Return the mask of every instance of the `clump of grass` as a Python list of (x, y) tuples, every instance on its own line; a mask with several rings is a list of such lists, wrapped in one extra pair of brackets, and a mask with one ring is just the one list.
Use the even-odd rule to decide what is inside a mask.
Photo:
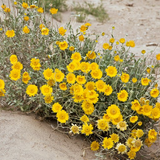
[(94, 5), (96, 4), (90, 3), (89, 3), (85, 1), (83, 5), (79, 4), (79, 3), (74, 6), (73, 10), (77, 11), (75, 12), (80, 12), (85, 14), (87, 15), (91, 15), (95, 17), (96, 17), (97, 20), (101, 22), (103, 22), (109, 18), (109, 17), (104, 7), (103, 6), (102, 1), (100, 5), (96, 6)]

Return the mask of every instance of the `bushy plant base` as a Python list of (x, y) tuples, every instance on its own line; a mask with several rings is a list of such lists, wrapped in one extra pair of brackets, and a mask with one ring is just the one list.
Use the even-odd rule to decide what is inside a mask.
[[(150, 146), (157, 140), (158, 132), (154, 125), (160, 117), (160, 104), (157, 100), (159, 95), (159, 90), (155, 74), (155, 69), (159, 68), (160, 53), (156, 55), (156, 61), (154, 66), (146, 65), (146, 57), (136, 59), (134, 54), (129, 52), (130, 47), (136, 47), (133, 40), (126, 41), (123, 37), (117, 41), (115, 41), (113, 34), (110, 39), (106, 39), (102, 46), (98, 43), (99, 36), (105, 36), (104, 32), (100, 35), (92, 34), (88, 32), (91, 23), (82, 24), (75, 32), (69, 23), (58, 29), (54, 27), (50, 28), (43, 15), (43, 9), (33, 5), (29, 6), (26, 2), (21, 3), (14, 3), (17, 15), (13, 16), (13, 12), (5, 4), (1, 6), (5, 15), (5, 18), (0, 25), (0, 31), (1, 41), (0, 51), (1, 55), (0, 60), (1, 67), (0, 74), (0, 97), (4, 99), (8, 105), (18, 107), (23, 111), (33, 111), (40, 114), (44, 117), (50, 117), (57, 120), (58, 126), (67, 129), (70, 135), (83, 134), (91, 141), (90, 149), (96, 151), (102, 156), (109, 152), (113, 155), (119, 154), (118, 157), (125, 157), (129, 159), (134, 159), (137, 152), (145, 145)], [(58, 10), (55, 8), (50, 8), (50, 14), (56, 14)], [(143, 49), (142, 55), (146, 53)]]

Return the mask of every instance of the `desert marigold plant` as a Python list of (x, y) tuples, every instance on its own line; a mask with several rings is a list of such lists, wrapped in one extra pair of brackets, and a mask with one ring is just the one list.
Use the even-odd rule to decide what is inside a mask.
[[(16, 17), (12, 16), (12, 11), (9, 12), (3, 11), (10, 23), (6, 23), (3, 19), (1, 26), (3, 29), (0, 33), (1, 39), (1, 43), (0, 51), (2, 55), (0, 59), (1, 68), (0, 73), (0, 98), (3, 98), (8, 105), (19, 107), (23, 111), (32, 111), (44, 117), (49, 117), (58, 121), (58, 127), (64, 128), (71, 135), (83, 134), (91, 142), (90, 147), (92, 151), (98, 152), (104, 157), (106, 153), (110, 153), (130, 159), (135, 159), (137, 154), (145, 145), (150, 146), (155, 143), (158, 137), (158, 131), (155, 125), (158, 121), (160, 117), (159, 87), (156, 75), (156, 70), (160, 68), (159, 62), (160, 58), (160, 53), (154, 55), (154, 66), (146, 65), (147, 57), (137, 58), (134, 54), (130, 52), (130, 48), (135, 46), (135, 41), (122, 38), (116, 40), (113, 35), (101, 45), (98, 41), (105, 33), (96, 36), (89, 31), (90, 23), (83, 24), (74, 32), (70, 23), (58, 28), (49, 25), (42, 15), (46, 10), (33, 4), (31, 6), (25, 2), (15, 4), (18, 8), (17, 12), (21, 14)], [(57, 14), (58, 9), (54, 8), (50, 8), (50, 16)], [(1, 10), (5, 10), (7, 7), (4, 3)]]

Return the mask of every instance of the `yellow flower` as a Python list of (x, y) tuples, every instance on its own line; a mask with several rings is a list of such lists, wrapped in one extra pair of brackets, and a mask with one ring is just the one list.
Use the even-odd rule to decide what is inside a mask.
[(22, 70), (23, 69), (23, 65), (18, 61), (13, 64), (12, 69)]
[(144, 50), (142, 50), (141, 53), (144, 54), (147, 52)]
[(156, 55), (156, 59), (159, 60), (160, 60), (160, 53)]
[(70, 132), (68, 133), (79, 134), (79, 132), (81, 127), (79, 127), (75, 124), (72, 124), (71, 129), (70, 127)]
[(90, 91), (95, 89), (95, 83), (92, 81), (88, 82), (87, 82), (85, 86), (87, 90), (91, 90)]
[(117, 92), (118, 98), (118, 100), (123, 102), (127, 101), (128, 96), (128, 92), (125, 90), (121, 90), (118, 94)]
[(159, 119), (160, 117), (160, 109), (157, 107), (156, 107), (152, 109), (151, 115), (153, 118), (154, 119)]
[(43, 74), (45, 79), (48, 80), (52, 78), (53, 76), (53, 70), (49, 68), (45, 69), (47, 70), (44, 70)]
[(78, 84), (74, 84), (73, 89), (73, 93), (76, 95), (82, 95), (83, 93), (83, 89), (82, 85)]
[(97, 103), (98, 99), (98, 95), (99, 96), (96, 92), (97, 91), (92, 90), (88, 92), (86, 96), (87, 97), (87, 101), (90, 103), (95, 103), (93, 104)]
[(155, 88), (151, 90), (150, 93), (151, 97), (156, 98), (159, 96), (159, 90), (156, 88)]
[(31, 96), (35, 96), (36, 95), (38, 91), (38, 87), (35, 85), (29, 84), (31, 85), (28, 85), (27, 89), (26, 87), (26, 92), (31, 98)]
[(91, 24), (89, 23), (85, 23), (85, 26), (91, 26)]
[(112, 123), (113, 125), (117, 125), (119, 122), (123, 121), (123, 118), (121, 114), (117, 117), (118, 118), (112, 119)]
[(132, 106), (131, 107), (132, 110), (134, 110), (138, 111), (141, 107), (141, 106), (138, 100), (135, 100), (131, 102)]
[(73, 61), (70, 63), (69, 64), (67, 67), (68, 71), (71, 72), (75, 72), (73, 71), (77, 70), (78, 67), (76, 61)]
[(10, 63), (13, 64), (17, 62), (18, 60), (17, 56), (15, 55), (11, 55), (10, 58)]
[(135, 158), (136, 156), (136, 152), (131, 150), (127, 153), (129, 159), (131, 159), (131, 160)]
[(60, 110), (61, 112), (62, 107), (58, 102), (56, 104), (55, 102), (52, 106), (52, 111), (55, 113), (59, 112)]
[(52, 103), (53, 99), (54, 101), (54, 97), (49, 94), (44, 97), (45, 103), (49, 104)]
[(117, 40), (116, 45), (119, 45), (119, 42)]
[(122, 82), (127, 83), (128, 82), (130, 77), (129, 74), (122, 72), (121, 79)]
[(107, 50), (109, 48), (109, 44), (108, 43), (104, 43), (103, 45), (103, 49)]
[(109, 41), (111, 42), (109, 43), (114, 43), (115, 39), (113, 38), (112, 37)]
[(76, 78), (74, 74), (72, 73), (68, 73), (66, 77), (67, 78), (67, 82), (72, 84), (75, 83)]
[(109, 85), (105, 85), (104, 94), (108, 96), (111, 94), (112, 94), (113, 90), (111, 86)]
[(84, 36), (82, 35), (80, 35), (79, 38), (80, 41), (84, 41)]
[(132, 82), (135, 83), (137, 82), (137, 78), (133, 77), (135, 78), (132, 78)]
[(60, 83), (59, 86), (60, 89), (64, 91), (67, 90), (67, 86), (66, 83)]
[(98, 150), (100, 145), (97, 141), (93, 141), (90, 146), (91, 150), (93, 151), (97, 151)]
[(11, 11), (10, 8), (6, 8), (5, 7), (4, 12), (9, 13)]
[(85, 113), (85, 114), (90, 115), (93, 113), (94, 109), (94, 105), (93, 104), (88, 102), (89, 101), (83, 101), (82, 106), (82, 108)]
[(43, 27), (44, 29), (45, 27), (45, 25), (44, 24), (40, 24), (39, 27), (41, 31)]
[(108, 122), (111, 120), (107, 113), (106, 112), (103, 116), (103, 120), (104, 119)]
[(90, 68), (92, 71), (95, 70), (99, 69), (99, 65), (95, 62), (93, 62), (90, 64)]
[(74, 49), (74, 46), (70, 46), (69, 49), (70, 51), (74, 51), (75, 47)]
[(75, 94), (74, 97), (72, 97), (74, 100), (74, 102), (79, 103), (83, 100), (83, 99), (82, 95), (78, 94)]
[(141, 84), (144, 86), (145, 86), (149, 85), (150, 79), (146, 78), (142, 78), (141, 80)]
[(41, 64), (40, 65), (40, 60), (35, 58), (32, 58), (31, 61), (30, 65), (33, 69), (34, 70), (38, 70), (36, 71), (40, 70)]
[(86, 82), (85, 76), (78, 75), (76, 78), (77, 83), (80, 84), (85, 84)]
[(151, 139), (155, 139), (153, 138), (157, 137), (157, 131), (156, 133), (155, 129), (150, 129), (148, 133), (148, 138)]
[(127, 147), (123, 144), (119, 143), (117, 144), (115, 149), (117, 149), (118, 153), (119, 155), (120, 153), (123, 154), (127, 152)]
[(149, 74), (151, 70), (151, 69), (152, 68), (147, 67), (147, 70), (146, 70)]
[(6, 89), (0, 89), (0, 97), (5, 96), (6, 91), (4, 90)]
[(102, 78), (102, 74), (103, 74), (101, 70), (99, 69), (95, 70), (92, 70), (91, 73), (92, 78), (97, 79), (101, 79)]
[(86, 136), (90, 136), (88, 135), (93, 134), (92, 129), (93, 131), (93, 126), (91, 124), (89, 125), (87, 123), (83, 124), (83, 125), (81, 133), (84, 134), (86, 134)]
[(137, 129), (136, 133), (136, 137), (141, 138), (144, 134), (143, 130), (141, 129)]
[(105, 34), (103, 31), (101, 35), (104, 36)]
[(135, 42), (132, 40), (129, 41), (129, 46), (131, 47), (135, 47)]
[(30, 30), (26, 25), (23, 29), (23, 31), (26, 35), (27, 34), (31, 31)]
[(89, 118), (85, 115), (83, 115), (80, 119), (81, 121), (85, 123), (89, 122)]
[(29, 19), (28, 15), (27, 17), (26, 15), (24, 18), (25, 21), (28, 21)]
[(4, 89), (5, 87), (5, 85), (4, 80), (0, 79), (0, 89)]
[(6, 8), (6, 5), (2, 4), (1, 7), (3, 10)]
[(119, 55), (116, 55), (114, 58), (115, 61), (119, 61), (120, 58)]
[(104, 119), (99, 119), (97, 122), (98, 129), (99, 129), (103, 131), (108, 131), (110, 127), (108, 122)]
[(80, 68), (82, 72), (87, 73), (90, 71), (90, 64), (87, 62), (81, 62), (80, 64)]
[(114, 104), (112, 104), (112, 105), (108, 107), (107, 112), (108, 116), (112, 119), (118, 118), (120, 115), (120, 111), (119, 107)]
[[(134, 139), (135, 138), (129, 137), (126, 142), (126, 144), (129, 148), (133, 145), (132, 142)], [(135, 131), (135, 133), (136, 133), (136, 132)]]
[(58, 10), (59, 9), (53, 8), (52, 9), (51, 7), (50, 12), (52, 15), (54, 14), (57, 14)]
[(46, 85), (44, 85), (40, 87), (41, 93), (45, 96), (50, 94), (51, 95), (53, 91), (53, 90), (50, 86)]
[(67, 49), (68, 47), (68, 43), (65, 41), (61, 42), (59, 44), (60, 49), (63, 50)]
[(96, 57), (96, 53), (93, 51), (87, 51), (89, 52), (85, 55), (90, 59), (95, 59)]
[(130, 43), (128, 42), (126, 42), (126, 46), (129, 47), (130, 47)]
[(110, 135), (111, 138), (113, 142), (117, 143), (118, 141), (119, 143), (119, 136), (116, 134), (114, 133)]
[(41, 34), (44, 35), (48, 35), (49, 33), (49, 29), (44, 27), (43, 29), (42, 27)]
[(105, 148), (104, 149), (108, 148), (106, 149), (111, 149), (112, 148), (114, 144), (111, 138), (109, 138), (105, 137), (102, 143), (104, 143), (101, 145)]
[(138, 123), (138, 126), (141, 126), (142, 124), (142, 122), (140, 120)]
[(120, 129), (122, 131), (127, 130), (127, 126), (128, 126), (126, 122), (127, 121), (122, 121), (117, 124), (117, 129)]
[(13, 69), (15, 70), (11, 70), (10, 73), (10, 79), (16, 81), (19, 79), (20, 79), (21, 75), (20, 70), (19, 70)]
[(24, 72), (22, 76), (22, 82), (26, 84), (27, 84), (30, 79), (31, 79), (28, 72)]
[(64, 78), (64, 72), (63, 74), (60, 70), (56, 69), (55, 68), (54, 77), (57, 83), (58, 82), (62, 82)]
[(59, 30), (59, 35), (60, 33), (63, 37), (65, 34), (65, 33), (67, 30), (62, 27), (61, 27), (57, 30)]
[(110, 66), (108, 66), (105, 71), (106, 71), (108, 76), (111, 77), (115, 77), (117, 75), (117, 71), (116, 67)]
[(125, 43), (125, 39), (123, 38), (122, 37), (119, 41), (121, 42), (119, 43), (123, 43), (121, 44)]
[(112, 50), (113, 47), (111, 46), (110, 45), (108, 49), (111, 50)]
[(7, 30), (6, 32), (6, 36), (10, 38), (14, 37), (15, 35), (15, 34), (14, 30)]
[(58, 111), (57, 116), (56, 114), (57, 120), (61, 123), (66, 123), (66, 122), (69, 118), (69, 116), (67, 112), (64, 110), (60, 110), (62, 111)]
[(32, 9), (38, 7), (35, 5), (30, 5), (31, 10)]
[(132, 116), (131, 118), (130, 116), (130, 121), (131, 123), (135, 123), (138, 119), (138, 116)]
[(41, 8), (39, 8), (36, 10), (40, 13), (43, 13), (44, 12), (43, 8), (39, 7)]
[(96, 87), (97, 91), (102, 92), (104, 92), (106, 84), (105, 83), (103, 80), (98, 80), (96, 83)]
[(152, 111), (152, 106), (148, 105), (144, 105), (142, 106), (143, 108), (143, 115), (150, 116)]
[(85, 32), (87, 30), (87, 26), (85, 25), (81, 25), (80, 30), (80, 32)]
[(76, 52), (71, 55), (71, 59), (77, 61), (81, 61), (82, 58), (80, 53), (78, 52)]
[(25, 10), (26, 9), (28, 8), (28, 4), (24, 2), (23, 1), (22, 6)]

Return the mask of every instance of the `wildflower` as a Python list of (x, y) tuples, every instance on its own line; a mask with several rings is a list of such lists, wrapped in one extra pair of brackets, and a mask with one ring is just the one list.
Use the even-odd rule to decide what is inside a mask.
[(60, 49), (63, 50), (67, 49), (68, 47), (68, 43), (65, 41), (61, 42), (59, 44)]
[(104, 119), (108, 122), (111, 120), (107, 113), (106, 112), (103, 116), (103, 120)]
[(64, 110), (60, 110), (62, 111), (58, 111), (56, 116), (58, 121), (61, 123), (66, 123), (66, 122), (69, 118), (69, 117), (68, 113)]
[(78, 84), (74, 84), (73, 88), (73, 92), (76, 96), (76, 93), (78, 95), (82, 95), (83, 91), (83, 89), (82, 85)]
[(41, 93), (45, 96), (50, 94), (51, 95), (53, 91), (53, 90), (50, 86), (46, 85), (44, 85), (40, 87)]
[(111, 50), (112, 50), (113, 47), (111, 46), (110, 45), (108, 49)]
[(79, 134), (80, 129), (82, 128), (80, 126), (79, 128), (76, 124), (72, 124), (71, 128), (70, 129), (70, 133), (77, 134)]
[(144, 50), (142, 50), (141, 53), (144, 54), (147, 52)]
[(73, 72), (78, 69), (76, 68), (78, 67), (76, 61), (73, 61), (70, 63), (69, 64), (67, 67), (67, 68), (69, 72)]
[(59, 112), (60, 110), (61, 112), (62, 107), (58, 102), (56, 104), (55, 102), (52, 106), (52, 111), (55, 113)]
[(145, 86), (149, 85), (150, 79), (146, 78), (142, 78), (141, 80), (141, 84), (144, 86)]
[(129, 46), (131, 47), (135, 47), (135, 42), (132, 40), (129, 41)]
[(95, 103), (93, 104), (97, 103), (99, 94), (96, 93), (96, 91), (92, 90), (91, 91), (87, 93), (86, 98), (87, 96), (87, 101), (90, 103)]
[(80, 53), (78, 52), (76, 52), (71, 55), (71, 59), (77, 61), (81, 61), (82, 58)]
[(156, 59), (159, 60), (160, 60), (160, 53), (156, 55)]
[(5, 87), (5, 85), (4, 80), (0, 79), (0, 89), (4, 89)]
[(120, 129), (122, 131), (127, 130), (127, 126), (128, 126), (126, 122), (127, 121), (122, 121), (117, 124), (117, 129)]
[(105, 34), (103, 31), (101, 35), (104, 36)]
[(60, 89), (64, 91), (67, 90), (67, 86), (66, 83), (60, 83), (59, 86)]
[(143, 108), (143, 115), (150, 116), (152, 111), (152, 106), (148, 105), (144, 105), (142, 106)]
[(12, 69), (22, 70), (23, 69), (23, 65), (19, 62), (15, 62), (12, 67)]
[(9, 75), (11, 80), (18, 81), (16, 80), (20, 79), (21, 75), (20, 70), (17, 70), (15, 69), (10, 71), (10, 75)]
[(89, 122), (89, 118), (85, 115), (83, 115), (80, 119), (81, 121), (85, 123)]
[(151, 90), (150, 93), (151, 97), (155, 98), (159, 96), (159, 90), (156, 88), (155, 88)]
[(119, 155), (120, 153), (123, 154), (127, 152), (127, 148), (124, 144), (118, 143), (116, 146), (116, 148), (118, 152)]
[(98, 129), (99, 129), (103, 131), (108, 131), (110, 127), (108, 122), (104, 119), (99, 119), (97, 122)]
[(92, 81), (88, 81), (90, 82), (87, 82), (85, 86), (87, 90), (91, 90), (90, 91), (95, 89), (95, 83)]
[(75, 83), (76, 78), (74, 74), (72, 73), (68, 73), (66, 77), (67, 78), (67, 82), (72, 84)]
[(159, 119), (160, 117), (160, 109), (157, 107), (156, 107), (152, 109), (151, 115), (153, 118), (154, 119)]
[(101, 73), (103, 72), (99, 69), (95, 70), (92, 70), (91, 73), (92, 78), (97, 79), (101, 79), (103, 73)]
[(78, 75), (76, 78), (77, 83), (81, 84), (85, 84), (86, 82), (85, 76)]
[(43, 74), (45, 79), (48, 80), (52, 78), (53, 76), (53, 70), (49, 68), (45, 69), (47, 70), (44, 70)]
[(62, 82), (64, 78), (64, 72), (63, 74), (60, 70), (56, 69), (54, 73), (54, 77), (56, 82)]
[(106, 149), (111, 149), (113, 146), (114, 145), (112, 139), (110, 138), (105, 137), (102, 143), (104, 143), (101, 145), (105, 148), (104, 149), (108, 148)]
[(10, 8), (6, 8), (5, 7), (4, 12), (9, 13), (11, 11)]
[(142, 124), (142, 122), (140, 120), (138, 123), (138, 126), (141, 126)]
[(49, 29), (44, 27), (43, 29), (42, 27), (41, 34), (44, 35), (48, 35), (49, 33)]
[(117, 75), (117, 71), (116, 67), (110, 66), (108, 66), (105, 71), (106, 71), (108, 76), (111, 77), (115, 77)]
[(31, 31), (30, 30), (26, 25), (23, 29), (23, 31), (26, 35), (27, 34)]
[(91, 26), (91, 24), (89, 23), (85, 23), (85, 26)]
[(94, 109), (94, 105), (93, 104), (88, 102), (89, 101), (83, 101), (82, 106), (82, 108), (85, 113), (85, 114), (90, 115), (93, 113)]
[(120, 58), (119, 55), (116, 55), (114, 58), (115, 61), (119, 61)]
[(13, 64), (17, 62), (18, 60), (17, 56), (15, 55), (11, 55), (10, 58), (10, 63)]
[(147, 68), (146, 72), (147, 70), (147, 73), (150, 73), (151, 69), (152, 68)]
[(112, 105), (108, 107), (107, 112), (108, 116), (112, 119), (118, 118), (120, 114), (120, 110), (119, 107), (114, 104), (112, 104)]
[(70, 51), (74, 51), (75, 47), (74, 49), (74, 46), (70, 46), (69, 49)]
[(59, 30), (59, 35), (60, 33), (63, 37), (65, 34), (65, 33), (67, 30), (62, 27), (61, 27), (57, 30)]
[(79, 36), (79, 41), (84, 41), (84, 36), (82, 35)]
[(80, 32), (85, 32), (87, 30), (87, 26), (85, 25), (81, 25), (80, 30)]
[(99, 69), (99, 65), (95, 62), (93, 62), (90, 64), (90, 68), (92, 71), (95, 70)]
[(111, 138), (113, 142), (117, 143), (118, 141), (119, 143), (119, 136), (116, 134), (114, 133), (110, 135)]
[(109, 48), (109, 44), (108, 43), (104, 43), (103, 45), (103, 49), (107, 50)]
[(44, 11), (42, 7), (40, 7), (36, 10), (40, 13), (43, 13)]
[(143, 130), (141, 129), (137, 129), (136, 133), (136, 137), (141, 138), (144, 134)]
[(28, 4), (24, 2), (23, 1), (22, 6), (25, 10), (26, 9), (28, 8)]
[(98, 80), (96, 83), (96, 85), (97, 91), (102, 92), (104, 92), (105, 86), (106, 85), (104, 81), (102, 80)]
[(136, 152), (131, 150), (127, 153), (129, 158), (130, 160), (131, 158), (131, 160), (135, 158), (136, 156)]
[(113, 91), (112, 86), (109, 85), (105, 85), (104, 94), (108, 96), (111, 95)]
[(26, 92), (31, 98), (31, 96), (35, 96), (36, 95), (38, 91), (38, 87), (35, 85), (29, 84), (31, 85), (28, 85), (27, 89), (26, 87)]
[(122, 72), (121, 79), (122, 82), (127, 83), (128, 82), (130, 77), (129, 74)]
[(28, 15), (27, 17), (26, 15), (24, 18), (25, 21), (28, 21), (29, 19)]
[(32, 9), (38, 7), (35, 5), (30, 5), (31, 10)]
[(133, 145), (132, 142), (134, 139), (135, 138), (129, 137), (126, 142), (126, 144), (129, 148), (130, 147)]
[(7, 7), (6, 6), (5, 4), (2, 4), (1, 7), (3, 10)]
[(5, 96), (6, 91), (4, 90), (6, 89), (0, 89), (0, 97)]
[(112, 120), (112, 124), (115, 125), (116, 125), (120, 122), (123, 121), (123, 116), (120, 114), (117, 118), (113, 118)]
[(127, 101), (128, 96), (128, 92), (125, 90), (121, 90), (118, 94), (117, 92), (118, 98), (118, 100), (123, 102)]
[(138, 119), (138, 116), (132, 116), (131, 118), (130, 116), (130, 121), (131, 123), (135, 123)]
[(45, 102), (45, 103), (49, 104), (52, 103), (53, 99), (54, 101), (54, 97), (52, 95), (48, 94), (47, 95), (46, 94), (44, 98)]
[(135, 78), (132, 78), (132, 82), (135, 83), (137, 82), (137, 78), (133, 77)]
[(54, 14), (57, 14), (58, 10), (59, 9), (53, 8), (52, 9), (51, 7), (50, 12), (52, 15)]
[(88, 135), (93, 134), (92, 129), (93, 131), (93, 126), (91, 124), (89, 125), (87, 123), (83, 124), (83, 125), (81, 133), (84, 134), (86, 134), (86, 136), (90, 136)]
[(31, 61), (30, 65), (33, 69), (34, 70), (38, 70), (36, 71), (40, 70), (41, 64), (40, 65), (40, 60), (35, 58), (32, 58)]
[(45, 28), (45, 25), (44, 24), (40, 24), (39, 27), (42, 31), (42, 28)]
[(97, 151), (98, 150), (100, 145), (97, 141), (93, 141), (90, 146), (91, 150), (93, 151)]
[(15, 34), (14, 30), (7, 30), (6, 32), (6, 36), (10, 38), (14, 37), (15, 35)]
[(132, 110), (134, 110), (138, 111), (141, 107), (141, 106), (138, 100), (135, 100), (131, 102), (132, 106), (131, 107)]
[(90, 70), (90, 64), (87, 62), (81, 62), (80, 65), (80, 70), (85, 73), (88, 73)]
[(122, 37), (119, 41), (121, 42), (119, 43), (123, 43), (121, 44), (125, 43), (125, 39), (123, 38)]
[(114, 43), (115, 39), (113, 38), (112, 37), (109, 41), (111, 42), (109, 43)]
[(30, 79), (31, 79), (28, 72), (24, 72), (22, 76), (22, 82), (26, 84), (27, 84)]
[(85, 55), (90, 59), (95, 59), (96, 57), (96, 53), (93, 51), (87, 51), (89, 52)]

